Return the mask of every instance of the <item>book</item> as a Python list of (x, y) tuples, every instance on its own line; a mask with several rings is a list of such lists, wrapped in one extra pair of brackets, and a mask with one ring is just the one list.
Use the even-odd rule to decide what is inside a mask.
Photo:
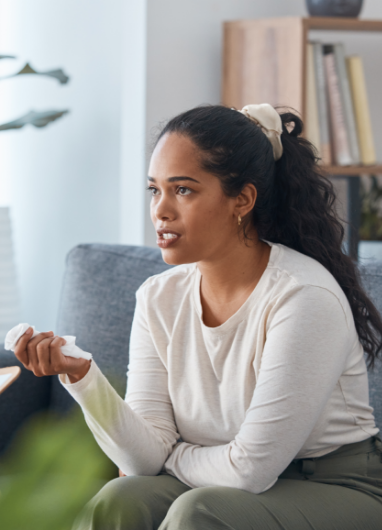
[(330, 44), (325, 44), (323, 48), (324, 56), (324, 61), (327, 85), (330, 113), (330, 122), (333, 144), (333, 153), (336, 164), (342, 166), (351, 165), (353, 161), (351, 157), (343, 102), (342, 97), (334, 52), (334, 46)]
[(339, 82), (341, 93), (346, 125), (348, 139), (352, 163), (358, 166), (361, 162), (357, 133), (355, 118), (350, 86), (346, 65), (344, 45), (341, 43), (334, 44), (334, 52)]
[(370, 113), (363, 66), (361, 57), (357, 56), (351, 56), (346, 59), (346, 62), (350, 85), (354, 111), (361, 158), (363, 165), (371, 165), (376, 163), (376, 158), (374, 141), (371, 123)]
[(306, 137), (316, 148), (318, 157), (320, 157), (321, 146), (320, 137), (319, 119), (317, 95), (316, 76), (314, 62), (314, 52), (312, 43), (308, 43), (307, 48), (307, 74), (306, 97)]
[(318, 109), (320, 140), (320, 145), (321, 163), (324, 165), (330, 166), (332, 162), (331, 145), (328, 110), (327, 92), (325, 75), (323, 51), (323, 45), (319, 42), (314, 42), (313, 45), (316, 87)]

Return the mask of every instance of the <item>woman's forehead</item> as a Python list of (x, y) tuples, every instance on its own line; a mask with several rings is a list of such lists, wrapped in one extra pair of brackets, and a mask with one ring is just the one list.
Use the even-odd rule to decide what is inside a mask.
[(172, 176), (193, 176), (194, 172), (200, 174), (201, 171), (198, 154), (198, 150), (194, 143), (187, 136), (172, 133), (164, 135), (159, 141), (156, 146), (151, 157), (149, 171), (149, 176), (155, 177)]
[(193, 141), (187, 136), (183, 134), (175, 133), (167, 133), (162, 136), (155, 147), (153, 154), (158, 155), (169, 154), (170, 152), (173, 156), (178, 153), (185, 154), (189, 153), (194, 155), (198, 151), (197, 147)]

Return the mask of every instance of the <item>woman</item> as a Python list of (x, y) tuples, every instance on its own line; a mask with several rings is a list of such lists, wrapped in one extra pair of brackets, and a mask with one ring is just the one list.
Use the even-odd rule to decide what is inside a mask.
[(381, 443), (368, 399), (368, 385), (364, 351), (371, 366), (381, 351), (382, 320), (362, 289), (352, 260), (342, 252), (343, 229), (335, 214), (333, 184), (320, 174), (312, 146), (300, 137), (302, 121), (291, 113), (278, 114), (270, 105), (248, 105), (240, 112), (217, 105), (195, 108), (172, 119), (162, 130), (152, 155), (148, 178), (151, 195), (151, 215), (165, 262), (177, 266), (148, 279), (137, 291), (137, 304), (131, 334), (127, 395), (125, 402), (116, 394), (94, 362), (63, 357), (59, 349), (64, 340), (43, 332), (32, 340), (26, 335), (20, 339), (15, 354), (35, 375), (60, 374), (60, 380), (82, 408), (87, 422), (102, 449), (119, 467), (121, 476), (107, 484), (86, 506), (75, 524), (76, 529), (244, 530), (255, 529), (381, 529), (382, 514), (382, 462)]

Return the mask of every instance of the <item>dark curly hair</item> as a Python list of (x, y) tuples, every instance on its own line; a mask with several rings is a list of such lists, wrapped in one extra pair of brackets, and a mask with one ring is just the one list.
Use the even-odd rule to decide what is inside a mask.
[(283, 244), (318, 261), (334, 276), (347, 297), (352, 311), (358, 336), (366, 354), (368, 366), (372, 368), (382, 349), (382, 318), (362, 287), (357, 266), (343, 250), (344, 229), (335, 210), (335, 194), (332, 182), (323, 174), (318, 165), (315, 149), (307, 140), (300, 136), (303, 129), (302, 119), (290, 112), (280, 112), (283, 128), (283, 156), (275, 163), (271, 144), (263, 132), (256, 124), (241, 113), (221, 105), (210, 105), (194, 108), (171, 119), (160, 132), (156, 142), (167, 133), (176, 133), (188, 136), (201, 152), (201, 167), (219, 178), (224, 192), (229, 196), (237, 196), (246, 184), (251, 183), (256, 187), (258, 194), (256, 204), (251, 213), (246, 216), (244, 228), (250, 224), (256, 227), (260, 239)]

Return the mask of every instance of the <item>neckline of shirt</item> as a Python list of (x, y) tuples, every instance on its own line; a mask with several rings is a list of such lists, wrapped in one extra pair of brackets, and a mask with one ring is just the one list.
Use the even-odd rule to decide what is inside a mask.
[(256, 294), (256, 293), (260, 291), (268, 273), (269, 269), (273, 267), (280, 253), (281, 248), (279, 244), (262, 239), (271, 247), (268, 264), (254, 289), (239, 309), (227, 320), (221, 325), (214, 327), (210, 327), (205, 325), (202, 318), (202, 308), (200, 296), (200, 292), (201, 274), (196, 263), (195, 268), (193, 290), (193, 294), (192, 298), (196, 312), (199, 318), (200, 324), (203, 330), (213, 335), (220, 335), (225, 334), (236, 328), (238, 324), (246, 318), (247, 314), (247, 308), (251, 306), (252, 301)]

